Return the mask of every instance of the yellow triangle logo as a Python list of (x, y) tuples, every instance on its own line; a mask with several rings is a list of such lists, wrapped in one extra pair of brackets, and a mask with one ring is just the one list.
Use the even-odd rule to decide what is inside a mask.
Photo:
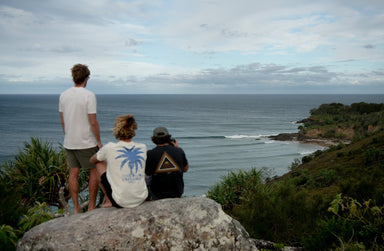
[(178, 171), (182, 170), (180, 168), (177, 164), (167, 153), (168, 152), (164, 152), (155, 171), (155, 173), (159, 173), (170, 172)]

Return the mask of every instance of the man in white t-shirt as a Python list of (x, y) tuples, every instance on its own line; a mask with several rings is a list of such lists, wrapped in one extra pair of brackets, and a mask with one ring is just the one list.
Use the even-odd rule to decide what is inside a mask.
[(75, 213), (79, 213), (82, 209), (78, 201), (79, 187), (78, 180), (80, 168), (89, 169), (90, 178), (89, 179), (89, 200), (88, 211), (93, 210), (96, 205), (96, 200), (99, 182), (95, 165), (89, 162), (90, 157), (102, 146), (100, 138), (100, 129), (96, 114), (97, 110), (97, 104), (95, 94), (85, 88), (90, 75), (90, 71), (86, 65), (77, 64), (72, 67), (72, 75), (75, 85), (63, 92), (60, 96), (59, 109), (63, 131), (65, 135), (64, 140), (64, 147), (66, 151), (67, 163), (70, 169), (69, 180), (69, 190), (73, 201)]
[(145, 201), (148, 195), (148, 192), (145, 179), (145, 166), (147, 155), (147, 149), (145, 144), (135, 142), (131, 139), (135, 136), (135, 131), (137, 128), (137, 124), (133, 116), (129, 114), (116, 117), (113, 131), (115, 138), (119, 140), (117, 143), (109, 142), (90, 158), (91, 163), (97, 164), (97, 170), (100, 176), (101, 184), (107, 199), (103, 207), (109, 207), (113, 206), (119, 208), (123, 207), (128, 208), (136, 207)]

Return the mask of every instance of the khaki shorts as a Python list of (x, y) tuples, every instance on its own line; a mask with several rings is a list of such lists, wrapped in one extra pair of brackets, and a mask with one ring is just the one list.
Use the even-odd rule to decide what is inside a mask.
[(83, 149), (77, 150), (65, 149), (66, 153), (67, 163), (68, 167), (73, 168), (81, 168), (90, 169), (95, 168), (95, 165), (89, 162), (90, 158), (98, 151), (98, 147), (92, 147), (94, 148)]

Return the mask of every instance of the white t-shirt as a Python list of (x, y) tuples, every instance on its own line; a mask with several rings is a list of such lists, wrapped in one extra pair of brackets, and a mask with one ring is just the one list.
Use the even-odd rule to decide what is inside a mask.
[(65, 149), (85, 149), (97, 146), (97, 142), (92, 132), (88, 116), (88, 114), (96, 114), (97, 106), (96, 98), (94, 93), (82, 87), (72, 87), (65, 91), (60, 95), (59, 108), (59, 112), (63, 112), (65, 130), (64, 145)]
[(97, 159), (100, 161), (107, 161), (107, 168), (106, 175), (112, 189), (112, 198), (122, 207), (134, 207), (140, 205), (147, 197), (148, 193), (145, 178), (145, 166), (147, 155), (147, 149), (145, 144), (133, 142), (134, 141), (128, 142), (120, 141), (116, 143), (110, 142), (100, 149), (97, 154)]

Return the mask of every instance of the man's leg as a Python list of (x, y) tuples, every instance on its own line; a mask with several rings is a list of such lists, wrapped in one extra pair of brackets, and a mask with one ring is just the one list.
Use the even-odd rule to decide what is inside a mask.
[[(102, 161), (104, 162), (98, 162), (95, 169), (97, 170), (98, 176), (99, 177), (101, 177), (102, 174), (106, 172), (107, 167), (106, 166), (106, 162)], [(100, 186), (105, 196), (105, 201), (102, 206), (102, 208), (111, 207), (112, 207), (112, 204), (108, 197), (104, 187), (100, 182)]]
[(79, 204), (78, 201), (79, 188), (78, 179), (80, 168), (76, 167), (71, 167), (69, 171), (69, 178), (68, 182), (70, 194), (74, 205), (74, 213), (78, 213), (81, 212), (82, 209)]
[(99, 181), (98, 174), (96, 168), (91, 168), (93, 169), (89, 169), (89, 174), (90, 174), (88, 190), (89, 190), (89, 200), (88, 211), (95, 209), (96, 205), (97, 192), (98, 192), (99, 185)]

